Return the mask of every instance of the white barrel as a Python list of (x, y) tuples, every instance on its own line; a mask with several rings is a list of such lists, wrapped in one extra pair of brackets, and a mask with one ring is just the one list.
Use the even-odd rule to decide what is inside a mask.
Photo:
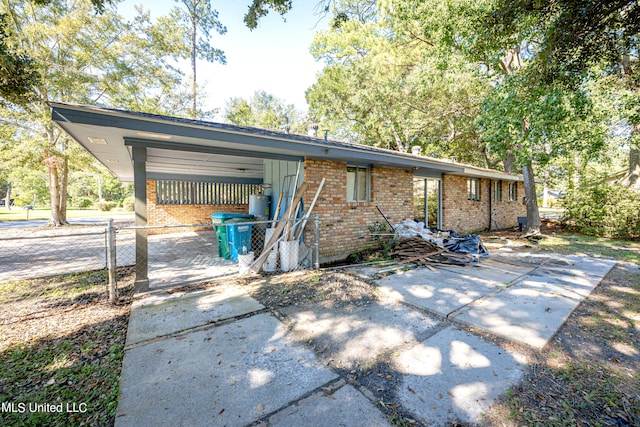
[(249, 273), (250, 271), (250, 267), (254, 260), (254, 253), (250, 251), (247, 255), (238, 254), (238, 257), (239, 275), (245, 275)]
[(276, 271), (277, 267), (278, 255), (278, 251), (276, 250), (272, 250), (269, 254), (265, 263), (263, 266), (263, 270), (266, 272), (272, 272)]
[(282, 241), (279, 248), (280, 258), (281, 270), (287, 272), (296, 269), (299, 263), (299, 257), (298, 240), (292, 241)]

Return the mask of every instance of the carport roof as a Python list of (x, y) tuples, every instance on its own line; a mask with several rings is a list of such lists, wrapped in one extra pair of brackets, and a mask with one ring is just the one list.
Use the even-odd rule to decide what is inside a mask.
[(147, 147), (147, 177), (151, 179), (203, 179), (216, 180), (216, 177), (243, 182), (261, 182), (263, 159), (298, 160), (313, 158), (360, 164), (366, 164), (414, 169), (418, 173), (444, 173), (500, 179), (520, 180), (520, 177), (497, 171), (473, 167), (453, 162), (373, 147), (278, 131), (114, 109), (94, 106), (60, 103), (50, 103), (53, 121), (57, 124), (109, 169), (122, 181), (134, 181), (132, 147)]

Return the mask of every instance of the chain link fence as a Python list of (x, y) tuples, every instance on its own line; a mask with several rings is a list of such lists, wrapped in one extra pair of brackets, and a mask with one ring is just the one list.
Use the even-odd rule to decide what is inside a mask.
[(253, 274), (270, 275), (311, 268), (319, 268), (318, 257), (318, 218), (307, 221), (303, 219), (276, 221), (256, 221), (245, 218), (232, 218), (216, 224), (188, 224), (149, 227), (117, 226), (113, 222), (84, 229), (80, 232), (70, 229), (26, 231), (0, 237), (0, 284), (61, 274), (105, 269), (111, 286), (110, 299), (116, 298), (116, 267), (136, 265), (136, 231), (147, 235), (148, 245), (147, 258), (149, 282), (152, 288), (186, 284), (228, 276)]

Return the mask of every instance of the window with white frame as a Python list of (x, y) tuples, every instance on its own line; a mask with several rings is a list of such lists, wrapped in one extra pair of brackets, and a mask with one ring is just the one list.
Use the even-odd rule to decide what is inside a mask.
[(508, 200), (511, 201), (516, 201), (517, 199), (517, 182), (509, 182), (508, 189)]
[(498, 202), (502, 201), (502, 181), (498, 180), (499, 181), (494, 181), (494, 199), (497, 203)]
[(480, 199), (480, 180), (477, 178), (468, 178), (467, 180), (467, 184), (468, 200), (475, 201), (479, 201)]
[(347, 201), (358, 202), (370, 200), (370, 168), (361, 166), (347, 166)]

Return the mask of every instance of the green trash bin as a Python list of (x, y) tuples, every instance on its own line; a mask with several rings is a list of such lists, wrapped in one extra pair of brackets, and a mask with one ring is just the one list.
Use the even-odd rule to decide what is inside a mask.
[(245, 224), (248, 222), (252, 222), (253, 218), (233, 218), (226, 221), (227, 235), (228, 244), (230, 252), (230, 259), (237, 262), (239, 254), (245, 254), (251, 251), (252, 224)]
[(231, 256), (228, 239), (227, 230), (225, 223), (231, 219), (238, 218), (245, 218), (250, 219), (254, 216), (247, 214), (243, 214), (227, 212), (217, 212), (210, 216), (216, 233), (218, 252), (218, 256), (228, 260)]

